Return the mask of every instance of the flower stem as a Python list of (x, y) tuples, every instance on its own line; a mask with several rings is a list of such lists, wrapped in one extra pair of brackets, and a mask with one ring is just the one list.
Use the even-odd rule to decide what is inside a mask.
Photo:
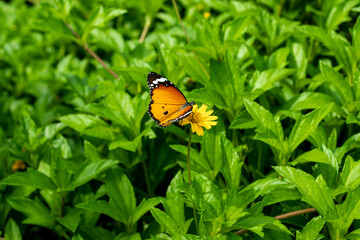
[(191, 186), (191, 179), (190, 164), (190, 155), (191, 143), (192, 133), (190, 128), (189, 130), (189, 134), (188, 145), (187, 160), (187, 164), (188, 180), (189, 186)]
[[(85, 41), (84, 43), (82, 43), (82, 46), (84, 49), (86, 51), (96, 60), (116, 79), (120, 78), (119, 77), (112, 69), (110, 69), (108, 65), (93, 51), (90, 48)], [(76, 38), (80, 41), (78, 42), (82, 42), (82, 38), (78, 35), (76, 31), (69, 25), (71, 24), (65, 23), (66, 27), (72, 32), (75, 37)]]
[[(191, 177), (190, 160), (190, 156), (191, 144), (192, 132), (190, 127), (189, 130), (188, 146), (187, 159), (187, 167), (188, 177), (189, 189), (191, 186), (191, 182), (192, 184)], [(199, 234), (198, 219), (197, 220), (196, 209), (195, 202), (193, 202), (193, 212), (195, 225), (197, 234)]]
[(148, 32), (151, 22), (151, 17), (147, 15), (145, 18), (145, 22), (143, 30), (139, 39), (139, 43), (145, 42), (144, 41), (144, 40)]
[(149, 179), (148, 170), (147, 166), (144, 159), (142, 159), (141, 162), (143, 169), (144, 176), (147, 190), (149, 198), (150, 197), (152, 197), (152, 192)]
[[(188, 35), (183, 24), (181, 17), (178, 10), (177, 5), (175, 0), (172, 0), (173, 5), (179, 21), (185, 35), (187, 42), (190, 43), (190, 40)], [(198, 62), (200, 66), (207, 78), (208, 79), (210, 79), (210, 75), (209, 74), (202, 63), (201, 62), (194, 50), (192, 50), (193, 53), (197, 62)]]
[[(308, 209), (304, 209), (288, 213), (280, 215), (273, 217), (278, 220), (284, 219), (296, 216), (308, 213), (316, 212), (318, 211), (314, 208), (306, 208)], [(238, 231), (233, 234), (240, 235), (241, 235), (247, 232), (249, 230), (245, 229), (242, 229)]]

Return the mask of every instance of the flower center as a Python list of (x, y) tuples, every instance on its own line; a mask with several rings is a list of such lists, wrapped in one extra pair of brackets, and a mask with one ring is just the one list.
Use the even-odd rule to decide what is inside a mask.
[(200, 114), (195, 113), (193, 114), (192, 115), (192, 121), (193, 123), (197, 123), (198, 122), (200, 118)]

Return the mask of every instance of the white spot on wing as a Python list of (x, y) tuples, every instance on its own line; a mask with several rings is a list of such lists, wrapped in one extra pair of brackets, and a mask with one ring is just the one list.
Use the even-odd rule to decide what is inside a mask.
[(162, 77), (162, 78), (157, 79), (153, 81), (153, 84), (157, 85), (159, 82), (164, 82), (169, 81), (167, 79)]

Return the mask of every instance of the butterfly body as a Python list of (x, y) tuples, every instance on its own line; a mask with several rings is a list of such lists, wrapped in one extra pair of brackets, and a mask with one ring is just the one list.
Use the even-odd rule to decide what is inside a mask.
[(154, 72), (150, 72), (147, 77), (147, 80), (150, 91), (150, 96), (151, 100), (148, 109), (149, 114), (155, 122), (157, 122), (160, 127), (166, 127), (170, 125), (174, 122), (178, 121), (185, 118), (192, 112), (192, 107), (194, 104), (194, 102), (188, 102), (185, 97), (182, 93), (174, 84), (164, 77)]

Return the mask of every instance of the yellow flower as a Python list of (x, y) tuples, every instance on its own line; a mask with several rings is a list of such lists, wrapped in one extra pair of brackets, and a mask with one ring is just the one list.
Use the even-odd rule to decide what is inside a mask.
[(210, 116), (213, 112), (213, 110), (207, 111), (207, 106), (203, 105), (199, 108), (198, 109), (198, 105), (194, 105), (192, 111), (192, 113), (186, 118), (180, 121), (180, 125), (185, 125), (190, 123), (191, 125), (192, 132), (198, 134), (199, 136), (203, 136), (204, 132), (202, 127), (206, 127), (204, 128), (209, 129), (212, 127), (210, 126), (214, 126), (218, 123), (215, 120), (219, 117), (215, 116)]
[(209, 12), (204, 12), (204, 14), (203, 14), (205, 19), (208, 19), (211, 15), (211, 13)]

